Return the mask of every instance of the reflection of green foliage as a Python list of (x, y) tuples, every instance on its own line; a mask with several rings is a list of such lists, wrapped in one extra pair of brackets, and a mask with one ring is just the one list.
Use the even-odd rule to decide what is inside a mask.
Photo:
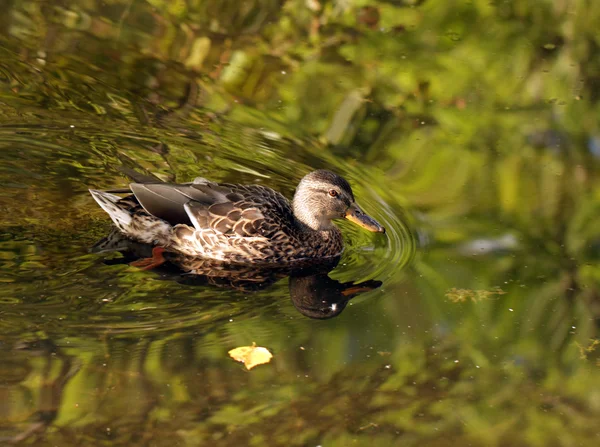
[[(585, 1), (334, 0), (42, 1), (10, 0), (0, 16), (0, 162), (2, 228), (0, 246), (0, 402), (4, 402), (0, 438), (26, 432), (35, 422), (32, 413), (59, 411), (48, 427), (27, 437), (31, 445), (350, 445), (596, 445), (600, 370), (596, 367), (600, 298), (600, 184), (598, 168), (600, 77), (600, 3)], [(333, 167), (350, 178), (364, 207), (391, 226), (387, 241), (343, 226), (349, 247), (334, 277), (345, 280), (381, 278), (385, 286), (365, 298), (357, 298), (340, 317), (323, 323), (304, 319), (288, 304), (286, 281), (255, 295), (183, 286), (125, 266), (101, 264), (114, 255), (89, 255), (86, 249), (108, 230), (106, 216), (89, 199), (85, 188), (123, 186), (123, 169), (151, 172), (165, 180), (187, 181), (198, 175), (225, 181), (264, 182), (291, 195), (296, 180), (311, 167)], [(227, 350), (255, 341), (273, 351), (273, 362), (249, 373), (226, 357)], [(413, 256), (413, 237), (397, 220), (418, 226), (419, 254), (408, 269), (402, 269)]]
[(600, 344), (600, 340), (596, 339), (591, 339), (589, 345), (585, 346), (580, 345), (582, 344), (576, 343), (576, 344), (580, 354), (580, 358), (584, 360), (586, 360), (587, 359), (589, 354), (595, 351)]
[(498, 288), (491, 290), (480, 290), (462, 289), (452, 288), (446, 292), (445, 296), (453, 303), (460, 303), (468, 301), (477, 302), (490, 299), (495, 296), (499, 295), (503, 295), (505, 293), (502, 289)]

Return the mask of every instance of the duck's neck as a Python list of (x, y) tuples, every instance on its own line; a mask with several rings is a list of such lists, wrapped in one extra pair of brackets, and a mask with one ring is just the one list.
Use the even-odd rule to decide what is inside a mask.
[(319, 219), (315, 218), (310, 218), (310, 215), (304, 214), (297, 215), (299, 214), (294, 213), (294, 218), (296, 227), (299, 231), (300, 238), (307, 244), (312, 245), (316, 243), (321, 244), (327, 244), (340, 239), (341, 241), (341, 232), (330, 220), (328, 225), (323, 225)]
[(328, 225), (323, 225), (318, 219), (314, 218), (307, 218), (307, 216), (300, 215), (299, 217), (295, 212), (294, 215), (296, 224), (300, 231), (304, 233), (314, 233), (329, 232), (333, 231), (338, 228), (331, 223)]
[(312, 203), (310, 197), (299, 190), (294, 196), (292, 207), (294, 216), (299, 228), (304, 232), (313, 232), (330, 231), (336, 228), (330, 219), (323, 219), (322, 215), (316, 211), (316, 204)]
[(296, 225), (299, 230), (296, 236), (300, 244), (305, 247), (305, 256), (311, 258), (328, 258), (334, 256), (339, 256), (343, 250), (343, 241), (341, 232), (334, 224), (326, 229), (314, 229), (308, 226), (304, 223), (296, 219)]

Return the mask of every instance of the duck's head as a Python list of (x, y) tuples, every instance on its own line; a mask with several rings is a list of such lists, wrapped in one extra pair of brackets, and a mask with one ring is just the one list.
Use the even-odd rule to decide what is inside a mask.
[(293, 210), (296, 218), (311, 229), (317, 231), (327, 230), (333, 227), (333, 219), (345, 218), (366, 229), (373, 232), (385, 232), (384, 228), (376, 220), (369, 216), (356, 204), (352, 190), (348, 182), (341, 177), (327, 170), (318, 170), (310, 173), (301, 180), (296, 190), (293, 201)]

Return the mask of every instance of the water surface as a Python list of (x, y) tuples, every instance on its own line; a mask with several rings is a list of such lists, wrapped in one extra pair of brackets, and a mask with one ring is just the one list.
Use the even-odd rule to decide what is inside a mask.
[[(599, 285), (599, 77), (597, 29), (600, 6), (586, 2), (461, 2), (455, 1), (285, 2), (261, 0), (238, 2), (89, 1), (12, 1), (7, 1), (0, 22), (0, 432), (1, 442), (28, 445), (193, 445), (422, 446), (471, 445), (596, 446), (600, 440)], [(89, 250), (111, 231), (110, 221), (86, 190), (126, 186), (131, 171), (183, 183), (199, 176), (217, 181), (266, 184), (290, 197), (301, 176), (318, 167), (334, 170), (349, 180), (362, 207), (388, 228), (382, 237), (341, 222), (347, 249), (328, 281), (380, 284), (353, 297), (333, 319), (308, 318), (293, 301), (294, 280), (285, 277), (257, 291), (185, 283), (172, 275), (137, 269), (118, 253), (96, 253)], [(255, 343), (273, 352), (272, 362), (248, 371), (226, 355), (230, 349)]]

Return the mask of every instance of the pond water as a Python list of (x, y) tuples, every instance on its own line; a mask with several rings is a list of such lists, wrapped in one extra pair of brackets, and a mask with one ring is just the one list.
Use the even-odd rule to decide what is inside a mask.
[[(600, 43), (597, 32), (600, 4), (579, 0), (490, 2), (449, 0), (311, 1), (4, 0), (0, 28), (0, 435), (2, 445), (280, 446), (595, 446), (600, 444), (600, 179)], [(291, 197), (301, 176), (322, 167), (346, 177), (362, 207), (386, 227), (386, 234), (373, 234), (341, 221), (346, 249), (337, 267), (317, 278), (278, 277), (256, 289), (194, 282), (174, 269), (143, 270), (131, 264), (131, 253), (96, 250), (94, 246), (111, 232), (111, 221), (87, 191), (125, 187), (133, 176), (154, 176), (169, 182), (188, 182), (199, 176), (216, 181), (267, 185)], [(269, 349), (272, 360), (249, 371), (228, 356), (230, 349), (254, 344)]]

